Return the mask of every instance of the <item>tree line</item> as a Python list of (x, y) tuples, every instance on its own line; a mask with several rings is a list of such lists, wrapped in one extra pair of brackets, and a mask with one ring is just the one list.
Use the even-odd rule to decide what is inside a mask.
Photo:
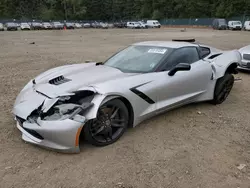
[(226, 18), (234, 16), (250, 15), (250, 0), (0, 0), (0, 19), (31, 19), (54, 20), (61, 20), (65, 19), (70, 20), (112, 20), (135, 19), (151, 19), (174, 18), (197, 18), (220, 17), (224, 17)]

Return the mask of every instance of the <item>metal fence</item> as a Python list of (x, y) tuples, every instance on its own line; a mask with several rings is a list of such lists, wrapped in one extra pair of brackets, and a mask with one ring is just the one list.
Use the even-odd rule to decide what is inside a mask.
[[(159, 21), (162, 25), (175, 26), (187, 25), (194, 26), (212, 26), (212, 23), (215, 18), (198, 18), (180, 19), (176, 19), (172, 18), (174, 19), (163, 19)], [(235, 20), (240, 21), (243, 23), (246, 21), (250, 20), (250, 15), (243, 15), (245, 16), (240, 16), (236, 17), (226, 18), (227, 21), (231, 20)]]

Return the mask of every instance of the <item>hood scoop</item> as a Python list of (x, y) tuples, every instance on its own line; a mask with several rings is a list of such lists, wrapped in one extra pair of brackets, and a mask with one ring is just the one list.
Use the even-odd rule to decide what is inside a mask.
[(66, 78), (65, 77), (61, 75), (62, 76), (59, 76), (50, 80), (49, 79), (49, 84), (54, 85), (58, 85), (71, 81), (70, 79)]

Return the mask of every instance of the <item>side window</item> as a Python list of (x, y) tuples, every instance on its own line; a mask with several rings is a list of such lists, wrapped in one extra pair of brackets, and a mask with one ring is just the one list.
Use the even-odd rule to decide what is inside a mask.
[(169, 70), (175, 66), (180, 63), (186, 63), (191, 64), (197, 61), (199, 61), (200, 58), (199, 57), (197, 49), (194, 47), (183, 47), (185, 48), (181, 48), (174, 51), (172, 53), (167, 60), (166, 65), (164, 69), (165, 70)]
[(199, 49), (200, 53), (199, 51), (200, 55), (200, 57), (203, 58), (207, 57), (210, 53), (210, 49), (205, 47), (200, 47)]

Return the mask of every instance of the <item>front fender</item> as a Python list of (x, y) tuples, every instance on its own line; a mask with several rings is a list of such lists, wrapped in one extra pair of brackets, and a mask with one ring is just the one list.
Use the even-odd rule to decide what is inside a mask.
[(95, 119), (97, 115), (98, 110), (100, 106), (108, 101), (116, 98), (123, 97), (123, 96), (118, 95), (114, 95), (108, 94), (110, 95), (104, 94), (96, 93), (94, 99), (93, 97), (92, 103), (94, 104), (85, 114), (84, 112), (84, 117), (89, 120), (91, 119)]

